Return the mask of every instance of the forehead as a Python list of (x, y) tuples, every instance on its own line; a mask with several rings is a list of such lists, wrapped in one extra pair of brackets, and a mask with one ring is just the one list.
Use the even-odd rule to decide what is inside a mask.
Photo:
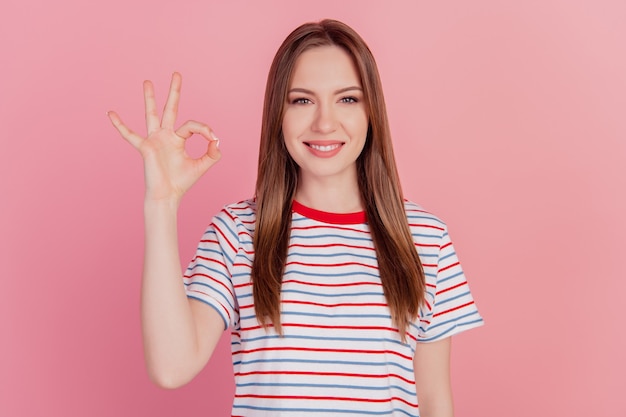
[(317, 89), (334, 88), (343, 88), (349, 86), (361, 86), (360, 77), (352, 58), (343, 48), (333, 45), (331, 46), (320, 46), (309, 49), (302, 53), (296, 60), (290, 83), (290, 88), (305, 88), (313, 90)]

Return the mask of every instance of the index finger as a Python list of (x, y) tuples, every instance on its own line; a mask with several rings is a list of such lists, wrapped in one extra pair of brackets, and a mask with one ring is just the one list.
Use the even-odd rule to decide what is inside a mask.
[(161, 121), (161, 127), (167, 129), (173, 130), (174, 128), (178, 110), (178, 106), (182, 81), (182, 76), (177, 72), (173, 72), (169, 92)]

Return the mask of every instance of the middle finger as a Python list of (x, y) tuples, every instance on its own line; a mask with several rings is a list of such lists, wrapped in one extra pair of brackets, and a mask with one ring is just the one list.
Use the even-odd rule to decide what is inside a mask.
[(178, 72), (173, 73), (169, 92), (166, 104), (164, 110), (161, 122), (161, 127), (167, 129), (173, 130), (177, 115), (182, 79), (181, 75)]

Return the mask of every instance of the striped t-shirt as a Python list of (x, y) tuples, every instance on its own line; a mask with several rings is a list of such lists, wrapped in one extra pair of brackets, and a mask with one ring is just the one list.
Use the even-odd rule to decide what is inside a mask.
[(253, 199), (227, 206), (216, 215), (204, 235), (184, 278), (188, 296), (206, 303), (217, 311), (231, 330), (232, 352), (236, 389), (232, 412), (234, 416), (419, 416), (413, 365), (416, 343), (438, 340), (482, 324), (444, 222), (412, 202), (405, 202), (408, 221), (425, 274), (427, 291), (425, 304), (416, 321), (410, 325), (404, 344), (393, 325), (378, 273), (376, 255), (364, 213), (336, 214), (317, 211), (294, 202), (288, 254), (281, 292), (281, 319), (284, 335), (280, 338), (271, 327), (267, 330), (260, 326), (255, 315), (250, 274), (254, 254), (252, 238), (255, 224), (255, 207)]

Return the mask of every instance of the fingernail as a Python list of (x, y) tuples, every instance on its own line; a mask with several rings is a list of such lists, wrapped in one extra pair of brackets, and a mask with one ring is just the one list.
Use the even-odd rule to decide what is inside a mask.
[(218, 147), (219, 149), (220, 141), (219, 139), (215, 139), (217, 149)]

